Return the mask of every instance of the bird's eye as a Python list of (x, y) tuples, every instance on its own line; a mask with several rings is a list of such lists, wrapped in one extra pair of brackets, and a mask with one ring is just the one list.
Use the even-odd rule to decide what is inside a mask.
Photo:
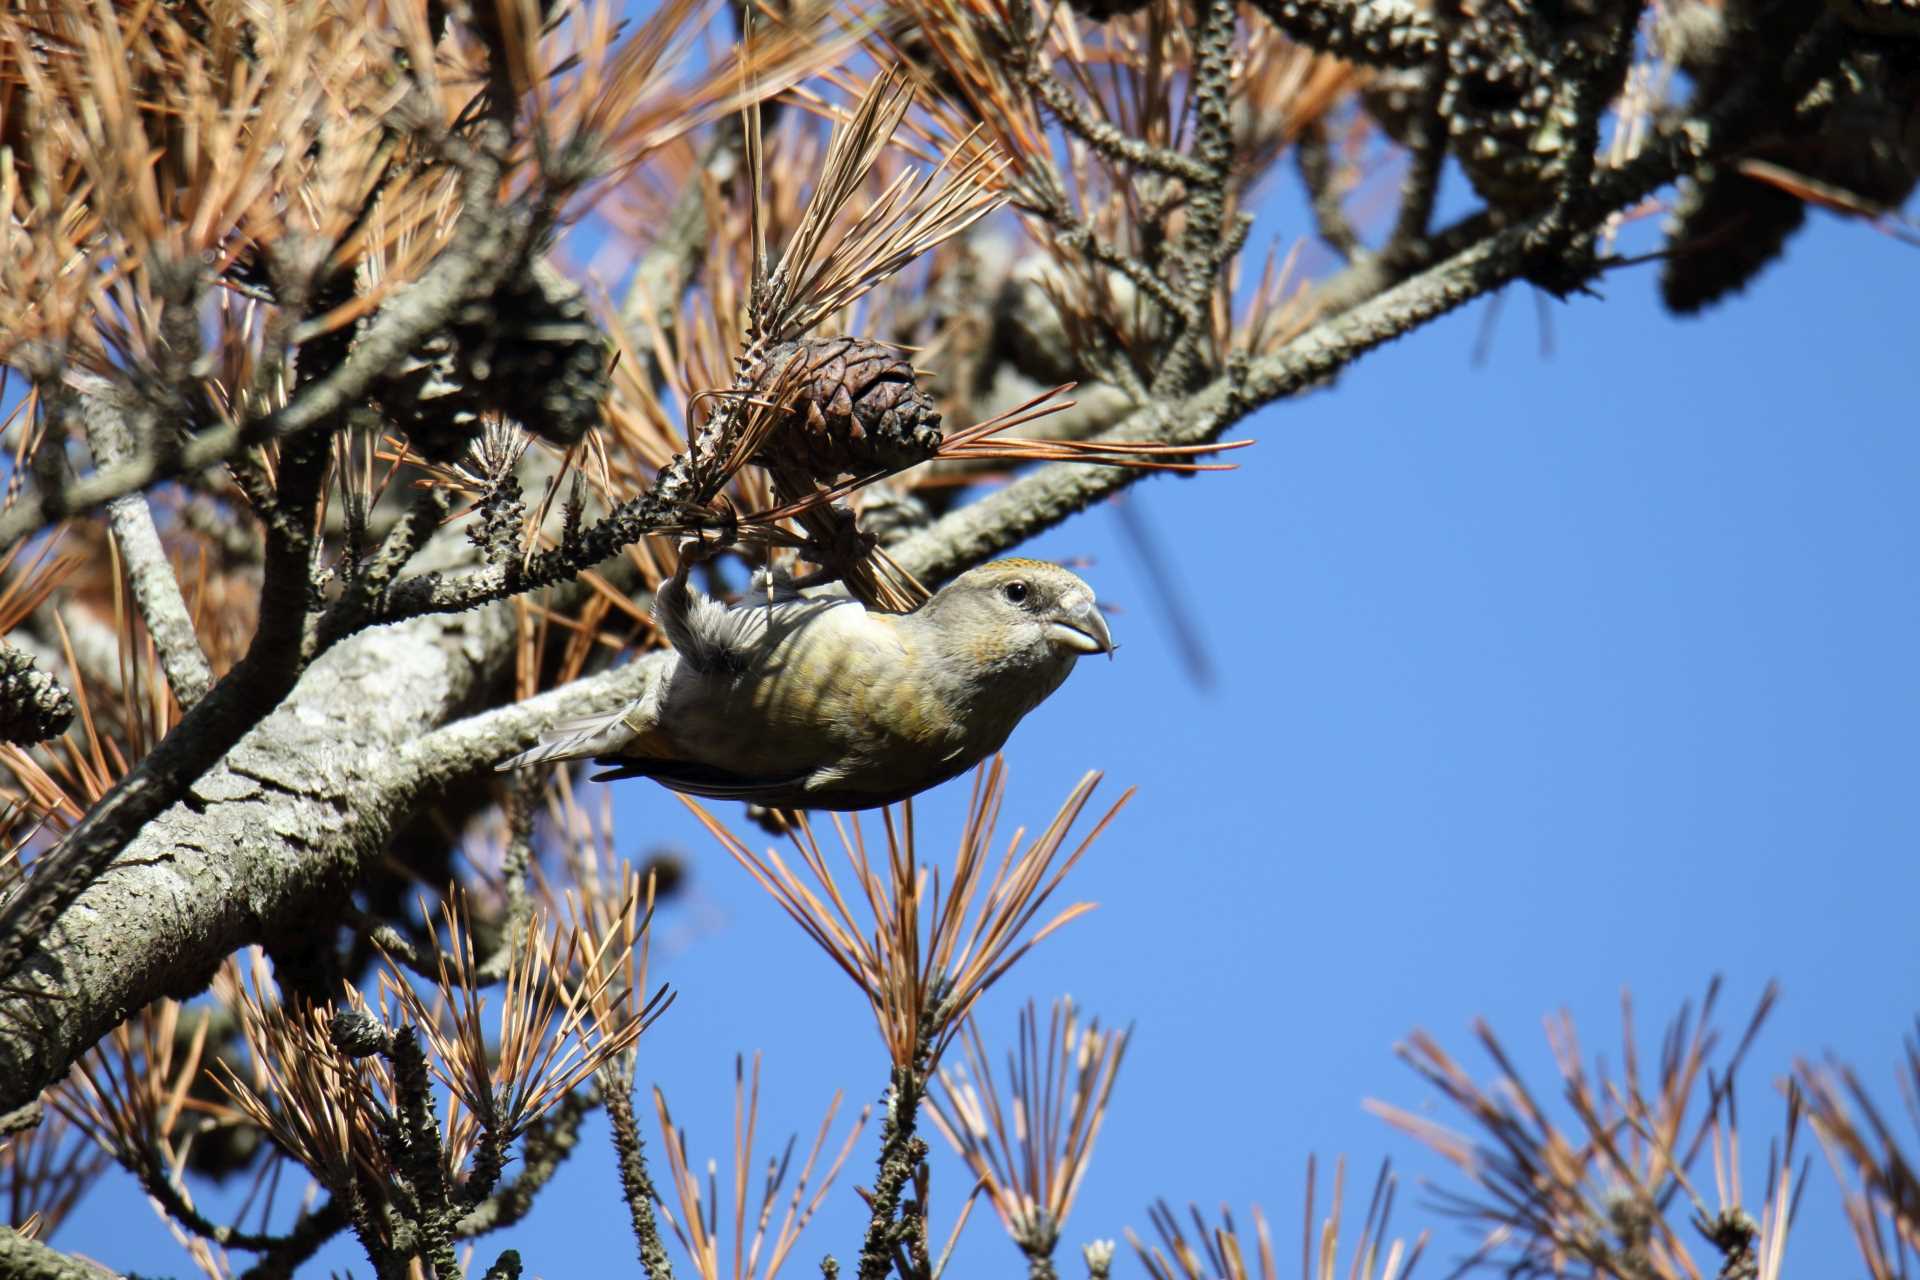
[(1028, 597), (1029, 591), (1028, 585), (1021, 581), (1013, 581), (1005, 584), (1002, 589), (1003, 596), (1011, 603), (1018, 605), (1024, 603)]

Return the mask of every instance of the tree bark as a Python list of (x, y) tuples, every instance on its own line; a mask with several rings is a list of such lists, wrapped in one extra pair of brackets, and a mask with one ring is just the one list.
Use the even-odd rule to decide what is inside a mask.
[(514, 642), (511, 609), (496, 607), (369, 630), (315, 661), (289, 697), (131, 842), (34, 945), (23, 966), (0, 995), (0, 1094), (2, 1111), (31, 1099), (112, 1026), (160, 995), (184, 998), (202, 990), (223, 957), (244, 945), (292, 937), (312, 925), (317, 904), (346, 896), (367, 860), (376, 856), (430, 778), (406, 762), (406, 746), (462, 711), (504, 671)]

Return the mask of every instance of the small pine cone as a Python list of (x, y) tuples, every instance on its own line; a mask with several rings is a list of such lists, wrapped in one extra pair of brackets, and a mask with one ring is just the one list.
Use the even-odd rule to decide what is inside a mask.
[(593, 320), (581, 288), (542, 261), (508, 281), (491, 302), (483, 327), (477, 330), (456, 329), (463, 347), (474, 353), (471, 363), (479, 375), (489, 378), (494, 402), (501, 412), (552, 443), (565, 447), (578, 442), (600, 419), (600, 408), (611, 387), (607, 341)]
[(1675, 314), (1692, 314), (1742, 289), (1783, 251), (1786, 241), (1806, 220), (1806, 206), (1797, 196), (1724, 166), (1706, 166), (1682, 185), (1668, 230), (1669, 257), (1663, 266), (1659, 284), (1664, 304)]
[(1856, 51), (1843, 61), (1836, 76), (1832, 107), (1820, 118), (1817, 136), (1795, 146), (1784, 162), (1788, 168), (1854, 195), (1871, 206), (1897, 211), (1912, 193), (1920, 176), (1920, 41), (1887, 40)]
[(438, 458), (456, 456), (480, 430), (483, 415), (496, 411), (560, 447), (576, 444), (597, 421), (611, 384), (606, 341), (591, 317), (580, 288), (553, 268), (538, 262), (507, 280), (491, 297), (465, 305), (445, 331), (414, 355), (407, 368), (377, 392), (381, 406), (424, 454)]
[(1427, 11), (1408, 0), (1255, 0), (1255, 6), (1291, 39), (1311, 49), (1367, 66), (1405, 68), (1425, 66), (1440, 50), (1440, 38)]
[(940, 416), (931, 399), (918, 388), (912, 365), (889, 346), (859, 338), (803, 339), (776, 345), (748, 366), (747, 374), (757, 392), (773, 393), (783, 381), (792, 387), (789, 411), (769, 437), (754, 461), (776, 468), (798, 468), (817, 480), (829, 481), (841, 475), (902, 469), (932, 457), (941, 445)]
[(1565, 127), (1573, 122), (1559, 118), (1554, 83), (1512, 22), (1503, 13), (1464, 18), (1449, 46), (1440, 110), (1448, 125), (1452, 150), (1478, 192), (1497, 208), (1516, 211), (1538, 208), (1551, 200), (1561, 169)]
[[(1570, 2), (1561, 9), (1552, 28), (1521, 23), (1510, 10), (1492, 7), (1463, 19), (1450, 40), (1440, 109), (1448, 124), (1451, 149), (1477, 190), (1495, 208), (1514, 213), (1529, 213), (1552, 203), (1565, 170), (1567, 148), (1580, 131), (1578, 70), (1591, 65), (1608, 79), (1597, 86), (1602, 101), (1609, 101), (1623, 89), (1630, 60), (1609, 57), (1613, 17), (1604, 5)], [(1554, 59), (1571, 46), (1570, 65), (1557, 66)]]
[[(1920, 182), (1920, 49), (1911, 53), (1889, 41), (1885, 50), (1856, 50), (1808, 99), (1790, 131), (1770, 137), (1748, 153), (1748, 158), (1768, 163), (1864, 203), (1866, 209), (1899, 209)], [(1672, 312), (1694, 313), (1741, 289), (1783, 253), (1787, 242), (1806, 220), (1806, 205), (1799, 195), (1741, 171), (1736, 163), (1703, 167), (1681, 190), (1667, 237), (1672, 252), (1662, 272), (1662, 299)]]
[(329, 1029), (329, 1036), (335, 1047), (351, 1059), (361, 1059), (386, 1051), (391, 1043), (391, 1033), (376, 1018), (364, 1011), (349, 1008), (336, 1011)]
[(37, 669), (27, 653), (0, 642), (0, 740), (23, 746), (45, 741), (64, 732), (74, 718), (75, 706), (71, 693), (50, 674)]

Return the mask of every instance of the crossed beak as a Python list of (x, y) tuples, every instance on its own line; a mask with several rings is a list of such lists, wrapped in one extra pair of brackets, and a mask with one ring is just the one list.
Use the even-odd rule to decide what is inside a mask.
[(1106, 653), (1111, 657), (1115, 649), (1106, 620), (1092, 599), (1088, 599), (1063, 611), (1054, 618), (1049, 629), (1050, 637), (1057, 645), (1080, 654)]

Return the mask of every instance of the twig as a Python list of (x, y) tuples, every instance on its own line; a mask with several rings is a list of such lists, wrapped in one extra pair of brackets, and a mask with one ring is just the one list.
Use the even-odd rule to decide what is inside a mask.
[(290, 1280), (297, 1268), (348, 1225), (348, 1214), (339, 1198), (331, 1198), (313, 1213), (302, 1216), (292, 1230), (241, 1275), (240, 1280)]
[(643, 1143), (633, 1110), (631, 1079), (603, 1071), (601, 1084), (618, 1163), (622, 1194), (627, 1205), (640, 1263), (649, 1280), (671, 1280), (672, 1266), (659, 1231), (653, 1207), (658, 1197), (646, 1166)]
[(1229, 230), (1227, 205), (1234, 147), (1230, 97), (1231, 66), (1238, 11), (1232, 0), (1200, 0), (1198, 22), (1194, 32), (1191, 107), (1194, 117), (1192, 156), (1206, 176), (1190, 180), (1186, 206), (1187, 220), (1176, 255), (1182, 268), (1181, 291), (1187, 304), (1187, 318), (1177, 318), (1173, 340), (1152, 385), (1156, 397), (1187, 393), (1203, 367), (1202, 355), (1212, 336), (1208, 322), (1225, 244), (1236, 237), (1244, 240), (1245, 225)]
[(182, 1228), (224, 1247), (266, 1253), (278, 1251), (289, 1244), (291, 1237), (251, 1233), (214, 1223), (192, 1207), (171, 1180), (151, 1148), (144, 1148), (121, 1155), (120, 1163), (139, 1180), (143, 1190)]
[(523, 592), (561, 583), (610, 558), (648, 534), (684, 521), (687, 511), (684, 501), (692, 487), (684, 466), (672, 465), (662, 470), (652, 490), (621, 504), (598, 522), (582, 530), (574, 544), (550, 549), (529, 557), (454, 574), (428, 573), (400, 580), (366, 616), (366, 623), (386, 623), (438, 613), (461, 612)]
[(1602, 18), (1611, 20), (1604, 48), (1596, 57), (1574, 38), (1566, 40), (1556, 59), (1555, 72), (1576, 75), (1573, 110), (1574, 126), (1563, 147), (1560, 173), (1552, 208), (1535, 227), (1529, 248), (1541, 261), (1533, 275), (1535, 282), (1559, 295), (1579, 286), (1593, 272), (1590, 241), (1584, 263), (1569, 253), (1578, 237), (1576, 221), (1592, 189), (1602, 116), (1633, 54), (1639, 5), (1616, 0), (1611, 6), (1602, 6)]
[(428, 1065), (417, 1034), (410, 1025), (396, 1028), (384, 1053), (393, 1068), (397, 1110), (387, 1137), (392, 1162), (406, 1180), (413, 1195), (404, 1212), (415, 1229), (417, 1254), (439, 1280), (462, 1280), (463, 1274), (454, 1250), (451, 1227), (454, 1217), (449, 1190), (443, 1171), (440, 1130), (434, 1114), (432, 1089)]
[(1346, 214), (1324, 122), (1315, 120), (1303, 130), (1295, 146), (1296, 160), (1303, 184), (1309, 193), (1316, 229), (1322, 240), (1350, 262), (1366, 254), (1366, 247)]
[[(1405, 260), (1427, 237), (1447, 149), (1449, 124), (1440, 110), (1446, 83), (1446, 62), (1436, 41), (1436, 49), (1417, 92), (1408, 123), (1409, 163), (1403, 179), (1395, 223), (1382, 254), (1390, 261)], [(1436, 0), (1433, 22), (1438, 33), (1451, 30), (1458, 0)]]
[(436, 486), (420, 490), (411, 506), (395, 523), (366, 564), (355, 567), (353, 578), (342, 598), (330, 607), (316, 629), (315, 646), (316, 655), (352, 632), (369, 625), (396, 576), (412, 558), (444, 518), (450, 505), (448, 491)]
[[(915, 1136), (919, 1106), (924, 1098), (932, 1056), (932, 1036), (940, 1021), (930, 1009), (922, 1021), (912, 1063), (893, 1069), (882, 1133), (876, 1180), (869, 1199), (871, 1214), (859, 1261), (859, 1280), (885, 1280), (894, 1263), (895, 1252), (913, 1226), (897, 1220), (902, 1194), (925, 1155), (926, 1145)], [(924, 1212), (912, 1217), (921, 1235), (917, 1257), (925, 1255)], [(929, 993), (930, 1001), (944, 997), (937, 990)]]
[(504, 976), (514, 956), (526, 945), (532, 913), (528, 882), (532, 862), (533, 772), (522, 770), (509, 776), (503, 808), (508, 828), (508, 837), (502, 869), (506, 907), (503, 935), (495, 951), (476, 967), (476, 978), (490, 979)]
[[(133, 599), (151, 636), (173, 694), (184, 711), (196, 703), (211, 688), (213, 673), (202, 649), (176, 575), (163, 546), (147, 499), (141, 494), (128, 494), (107, 503), (108, 522), (120, 549)], [(100, 467), (121, 463), (135, 453), (134, 437), (120, 411), (102, 394), (83, 396), (69, 389), (61, 393), (79, 398), (88, 443)]]
[(36, 1099), (0, 1115), (0, 1138), (10, 1137), (16, 1134), (34, 1129), (40, 1125), (45, 1117), (45, 1108), (40, 1099)]
[(599, 1091), (585, 1088), (564, 1096), (548, 1115), (532, 1122), (522, 1140), (522, 1158), (517, 1175), (469, 1210), (452, 1226), (452, 1235), (462, 1240), (514, 1225), (530, 1211), (535, 1198), (578, 1145), (580, 1126), (586, 1114), (599, 1104)]
[(1119, 272), (1168, 313), (1176, 322), (1190, 326), (1200, 323), (1199, 316), (1186, 298), (1142, 260), (1124, 252), (1103, 240), (1090, 224), (1073, 217), (1063, 203), (1052, 208), (1035, 210), (1054, 227), (1054, 240), (1063, 250), (1084, 255)]
[(1024, 72), (1026, 81), (1040, 99), (1068, 130), (1080, 137), (1097, 153), (1136, 169), (1161, 173), (1191, 183), (1205, 183), (1212, 175), (1204, 164), (1185, 154), (1151, 144), (1130, 135), (1110, 122), (1097, 118), (1030, 53), (1025, 62)]

